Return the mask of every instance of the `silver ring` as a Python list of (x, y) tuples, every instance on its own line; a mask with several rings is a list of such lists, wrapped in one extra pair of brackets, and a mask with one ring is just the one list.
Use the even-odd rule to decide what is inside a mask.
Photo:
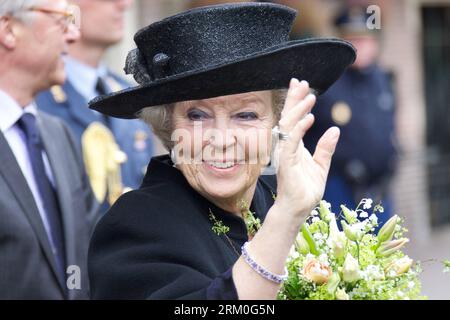
[(285, 133), (281, 131), (280, 130), (278, 126), (275, 126), (272, 131), (276, 134), (278, 135), (278, 139), (281, 140), (285, 141), (289, 139), (289, 134)]

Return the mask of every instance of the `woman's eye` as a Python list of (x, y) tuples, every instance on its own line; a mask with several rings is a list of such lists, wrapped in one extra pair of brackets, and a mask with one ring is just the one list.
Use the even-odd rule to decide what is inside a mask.
[(201, 121), (209, 118), (209, 116), (206, 112), (199, 110), (191, 110), (187, 113), (187, 117), (192, 121)]
[(241, 112), (237, 114), (234, 116), (240, 120), (254, 120), (258, 118), (257, 114), (253, 112)]

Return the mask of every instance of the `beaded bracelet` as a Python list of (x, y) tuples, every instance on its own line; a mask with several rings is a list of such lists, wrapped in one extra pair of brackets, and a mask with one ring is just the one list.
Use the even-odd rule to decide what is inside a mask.
[(247, 250), (247, 245), (248, 247), (249, 242), (245, 242), (241, 249), (242, 253), (242, 256), (247, 264), (255, 271), (263, 277), (268, 280), (279, 284), (287, 280), (288, 276), (288, 272), (286, 266), (284, 271), (285, 271), (284, 275), (280, 275), (274, 274), (269, 271), (263, 267), (261, 266), (251, 258)]

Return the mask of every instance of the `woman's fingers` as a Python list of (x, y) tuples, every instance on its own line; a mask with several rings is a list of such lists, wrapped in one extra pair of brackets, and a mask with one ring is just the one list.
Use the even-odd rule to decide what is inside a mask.
[(305, 98), (298, 103), (288, 111), (286, 113), (283, 117), (279, 122), (280, 128), (283, 132), (288, 132), (294, 128), (298, 122), (308, 114), (311, 110), (316, 102), (316, 96), (312, 94), (308, 94)]
[(300, 81), (294, 78), (292, 78), (290, 84), (289, 89), (287, 95), (283, 110), (281, 115), (282, 119), (284, 115), (299, 102), (308, 94), (309, 90), (309, 86), (308, 82), (304, 81)]
[(294, 129), (290, 133), (289, 138), (290, 139), (286, 140), (285, 150), (288, 154), (295, 155), (299, 148), (299, 147), (303, 148), (303, 144), (301, 142), (306, 132), (310, 129), (314, 122), (314, 118), (313, 114), (308, 114), (300, 121), (295, 125)]
[(313, 156), (313, 160), (327, 173), (328, 173), (330, 167), (331, 161), (333, 155), (339, 138), (340, 132), (339, 128), (335, 127), (331, 127), (321, 137), (318, 142)]

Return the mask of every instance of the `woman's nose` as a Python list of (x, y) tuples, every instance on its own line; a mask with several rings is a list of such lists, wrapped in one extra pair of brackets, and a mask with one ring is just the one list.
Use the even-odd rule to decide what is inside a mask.
[(237, 140), (236, 135), (234, 131), (228, 124), (221, 121), (217, 121), (215, 127), (207, 132), (207, 139), (213, 148), (220, 150), (225, 150), (235, 145)]

